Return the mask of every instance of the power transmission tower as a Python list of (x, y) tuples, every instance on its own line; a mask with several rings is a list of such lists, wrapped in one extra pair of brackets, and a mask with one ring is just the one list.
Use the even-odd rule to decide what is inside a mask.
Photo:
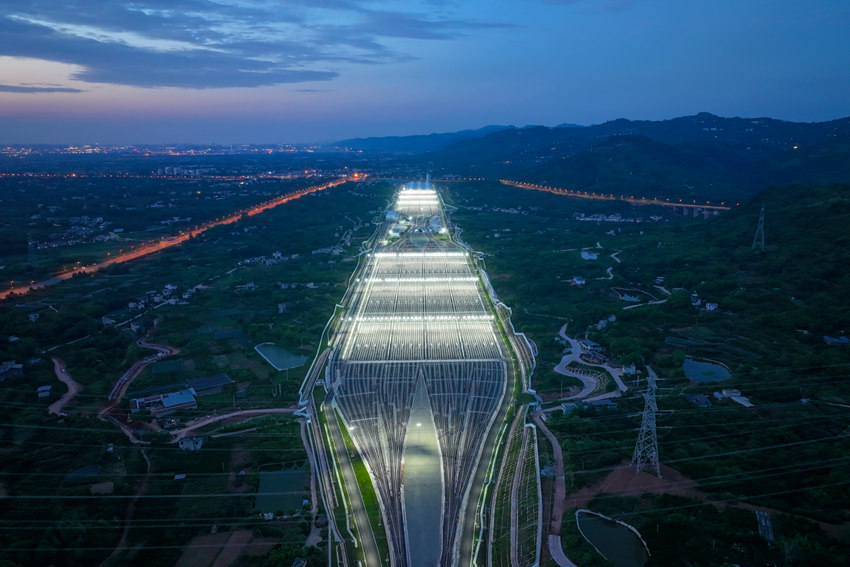
[(765, 207), (762, 203), (757, 229), (752, 246), (752, 250), (759, 250), (763, 253), (765, 248), (764, 239), (764, 221)]
[(644, 394), (645, 406), (642, 415), (642, 421), (632, 461), (637, 473), (648, 466), (655, 470), (656, 477), (661, 478), (656, 425), (657, 406), (655, 397), (657, 388), (656, 381), (657, 377), (652, 368), (648, 367), (647, 389)]

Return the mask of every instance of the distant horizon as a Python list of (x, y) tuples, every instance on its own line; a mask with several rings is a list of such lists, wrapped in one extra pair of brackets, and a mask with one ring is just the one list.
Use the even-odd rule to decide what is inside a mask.
[(817, 120), (795, 120), (766, 115), (723, 115), (708, 111), (700, 111), (692, 113), (655, 119), (618, 117), (587, 124), (581, 124), (569, 121), (561, 121), (554, 124), (527, 124), (520, 126), (507, 123), (494, 123), (471, 127), (463, 127), (459, 129), (399, 134), (350, 135), (322, 141), (303, 141), (281, 140), (250, 141), (244, 140), (224, 142), (216, 141), (181, 141), (171, 140), (158, 142), (154, 141), (85, 141), (81, 140), (71, 141), (51, 141), (28, 142), (0, 141), (3, 146), (160, 146), (178, 145), (193, 146), (219, 146), (224, 147), (242, 145), (256, 146), (260, 145), (297, 146), (327, 146), (351, 139), (386, 138), (396, 137), (400, 138), (450, 134), (465, 131), (475, 131), (485, 128), (498, 126), (507, 129), (511, 128), (522, 129), (537, 127), (555, 128), (560, 126), (586, 128), (620, 120), (626, 120), (632, 122), (660, 122), (695, 116), (702, 114), (709, 114), (725, 119), (767, 119), (793, 123), (825, 123), (850, 118), (850, 114), (842, 116)]
[(0, 136), (7, 144), (99, 144), (109, 145), (185, 143), (211, 144), (268, 143), (324, 144), (355, 137), (405, 136), (473, 129), (489, 124), (556, 125), (564, 122), (591, 125), (622, 117), (637, 120), (661, 120), (705, 110), (720, 116), (758, 116), (798, 122), (819, 122), (850, 114), (850, 74), (846, 73), (846, 31), (850, 26), (850, 7), (845, 0), (818, 0), (804, 5), (792, 0), (691, 0), (687, 2), (639, 2), (632, 0), (470, 0), (466, 2), (365, 0), (338, 2), (244, 2), (240, 0), (178, 0), (165, 5), (159, 0), (78, 0), (7, 3), (0, 11)]

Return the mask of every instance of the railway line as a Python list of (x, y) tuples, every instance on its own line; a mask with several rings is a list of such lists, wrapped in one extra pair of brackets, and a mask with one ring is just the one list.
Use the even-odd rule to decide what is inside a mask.
[[(506, 341), (486, 292), (473, 254), (452, 239), (439, 194), (427, 185), (400, 189), (371, 249), (365, 253), (339, 311), (323, 378), (331, 403), (320, 408), (310, 403), (310, 411), (326, 411), (329, 423), (338, 413), (367, 468), (377, 496), (389, 553), (378, 562), (396, 567), (468, 564), (477, 508), (500, 417), (504, 417), (514, 378), (512, 342)], [(371, 557), (365, 560), (368, 567), (376, 561)]]

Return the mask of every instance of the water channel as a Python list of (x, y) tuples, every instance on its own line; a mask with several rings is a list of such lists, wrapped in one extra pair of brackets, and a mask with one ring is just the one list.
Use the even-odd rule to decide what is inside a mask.
[(581, 510), (576, 513), (576, 519), (580, 531), (586, 540), (592, 544), (600, 554), (613, 563), (617, 567), (643, 567), (648, 559), (648, 553), (643, 543), (637, 533), (628, 527), (589, 511)]

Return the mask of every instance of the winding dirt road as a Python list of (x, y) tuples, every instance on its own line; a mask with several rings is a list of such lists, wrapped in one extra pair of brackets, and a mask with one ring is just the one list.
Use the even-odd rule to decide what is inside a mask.
[(60, 415), (65, 406), (80, 392), (83, 390), (83, 386), (71, 378), (66, 369), (65, 361), (53, 355), (52, 359), (54, 366), (54, 371), (57, 379), (66, 384), (68, 391), (58, 400), (49, 406), (48, 410), (51, 414)]
[(147, 366), (167, 356), (172, 356), (181, 352), (178, 348), (166, 345), (147, 343), (144, 339), (140, 339), (137, 343), (140, 347), (155, 350), (157, 353), (135, 362), (119, 379), (109, 394), (106, 401), (101, 407), (97, 415), (101, 420), (109, 421), (118, 426), (131, 442), (136, 445), (144, 443), (134, 435), (131, 427), (127, 424), (128, 416), (127, 411), (119, 408), (121, 400), (130, 385)]
[(236, 417), (245, 417), (249, 418), (258, 417), (271, 414), (279, 414), (294, 413), (298, 408), (276, 408), (258, 409), (237, 411), (225, 414), (206, 416), (195, 421), (183, 428), (172, 432), (172, 437), (171, 442), (176, 442), (183, 438), (192, 431), (212, 423), (229, 419)]

